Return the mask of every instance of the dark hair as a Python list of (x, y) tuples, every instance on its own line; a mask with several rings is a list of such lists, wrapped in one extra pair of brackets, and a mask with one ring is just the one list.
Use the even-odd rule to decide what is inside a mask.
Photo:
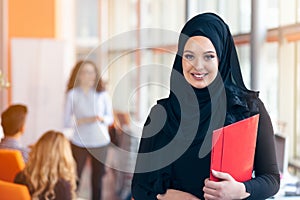
[(19, 104), (15, 104), (8, 107), (6, 110), (2, 112), (1, 117), (1, 123), (3, 130), (4, 135), (7, 136), (13, 136), (19, 132), (22, 128), (24, 126), (27, 113), (27, 107), (24, 105)]
[(96, 79), (95, 86), (94, 86), (97, 92), (103, 91), (104, 89), (104, 85), (99, 73), (98, 69), (95, 63), (89, 60), (79, 60), (75, 65), (71, 73), (71, 75), (68, 82), (67, 87), (66, 93), (67, 92), (73, 88), (76, 87), (78, 87), (79, 82), (77, 81), (76, 80), (77, 77), (81, 67), (86, 64), (91, 64), (94, 68), (96, 72)]

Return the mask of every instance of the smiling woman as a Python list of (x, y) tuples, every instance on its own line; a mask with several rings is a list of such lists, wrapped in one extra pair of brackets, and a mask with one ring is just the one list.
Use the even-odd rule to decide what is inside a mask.
[[(135, 200), (151, 200), (155, 199), (164, 200), (212, 199), (216, 200), (243, 199), (265, 199), (273, 195), (278, 191), (280, 178), (277, 165), (274, 144), (274, 134), (270, 118), (257, 92), (249, 90), (245, 87), (234, 42), (228, 26), (220, 17), (212, 13), (203, 13), (194, 17), (186, 23), (181, 32), (178, 45), (178, 49), (171, 74), (170, 89), (169, 97), (158, 101), (151, 111), (145, 123), (139, 149), (135, 171), (132, 183), (132, 193)], [(213, 175), (221, 181), (217, 182), (209, 179), (212, 142), (212, 132), (224, 126), (233, 124), (256, 114), (260, 115), (257, 136), (254, 166), (256, 176), (250, 180), (243, 182), (237, 181), (228, 173), (212, 171)], [(161, 118), (166, 115), (165, 120)], [(178, 157), (173, 157), (174, 153)], [(169, 161), (171, 156), (173, 160)]]
[(189, 39), (185, 45), (184, 50), (182, 62), (183, 70), (183, 74), (188, 83), (197, 88), (203, 88), (208, 86), (216, 78), (218, 70), (218, 60), (215, 48), (209, 39), (205, 37), (201, 36), (196, 36)]

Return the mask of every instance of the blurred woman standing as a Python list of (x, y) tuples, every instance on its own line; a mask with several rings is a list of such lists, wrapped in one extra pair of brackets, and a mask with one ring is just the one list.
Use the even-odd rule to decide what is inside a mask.
[(111, 100), (108, 94), (105, 90), (96, 65), (91, 61), (85, 61), (87, 60), (77, 62), (72, 71), (67, 87), (67, 93), (65, 109), (65, 128), (71, 127), (74, 129), (74, 133), (71, 139), (73, 154), (77, 164), (77, 172), (80, 182), (82, 171), (89, 156), (91, 158), (92, 172), (92, 199), (97, 200), (101, 199), (102, 182), (102, 178), (105, 173), (105, 168), (104, 163), (106, 159), (107, 149), (110, 142), (110, 138), (107, 127), (113, 123), (113, 113)]

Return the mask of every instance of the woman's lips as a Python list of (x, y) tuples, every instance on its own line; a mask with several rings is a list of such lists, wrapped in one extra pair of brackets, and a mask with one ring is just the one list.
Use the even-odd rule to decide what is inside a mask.
[(195, 77), (197, 79), (201, 79), (208, 75), (208, 73), (191, 73), (193, 77)]

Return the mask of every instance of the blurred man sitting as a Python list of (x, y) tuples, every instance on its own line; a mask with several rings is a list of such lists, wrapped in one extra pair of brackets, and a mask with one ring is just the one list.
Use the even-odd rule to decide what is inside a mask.
[(29, 149), (22, 146), (21, 141), (20, 143), (20, 138), (24, 132), (25, 126), (25, 122), (27, 114), (27, 107), (24, 105), (19, 104), (15, 104), (8, 107), (7, 109), (2, 112), (1, 117), (1, 123), (4, 135), (4, 138), (1, 140), (0, 145), (0, 149), (14, 149), (19, 150), (22, 154), (24, 161), (27, 162), (28, 158)]

